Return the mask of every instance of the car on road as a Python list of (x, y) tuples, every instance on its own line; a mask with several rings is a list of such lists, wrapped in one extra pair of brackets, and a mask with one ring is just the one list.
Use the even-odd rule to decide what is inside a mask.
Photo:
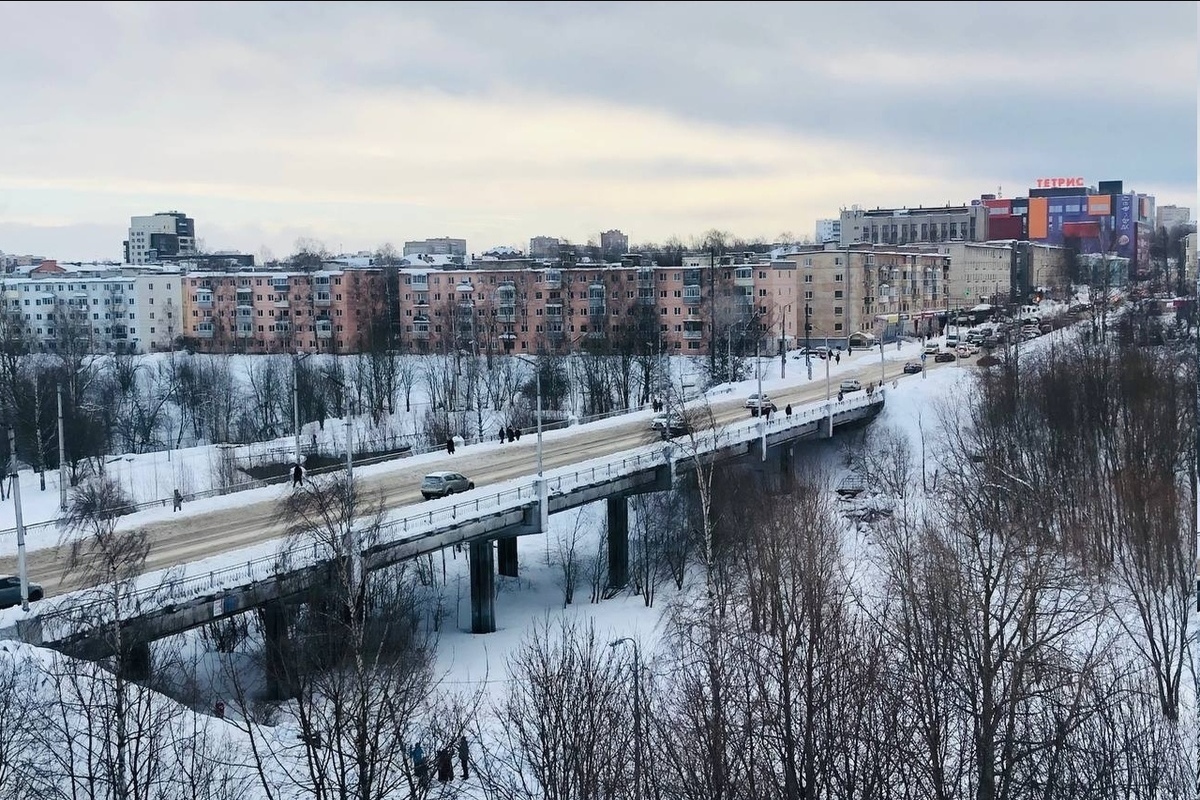
[(862, 390), (862, 386), (860, 381), (856, 379), (845, 379), (839, 385), (839, 391), (845, 393), (853, 392)]
[(932, 355), (937, 354), (940, 350), (940, 346), (936, 343), (928, 343), (923, 349), (923, 353), (927, 355)]
[(903, 366), (903, 374), (918, 374), (922, 372), (923, 368), (920, 362), (910, 361)]
[[(21, 605), (20, 586), (20, 578), (16, 576), (7, 576), (0, 579), (0, 609), (13, 607)], [(28, 586), (28, 599), (32, 602), (42, 600), (44, 593), (41, 585), (30, 582)]]
[(439, 471), (425, 475), (421, 484), (421, 493), (426, 500), (438, 497), (445, 497), (451, 494), (475, 489), (474, 483), (460, 473), (449, 471)]
[(651, 420), (650, 425), (651, 428), (662, 433), (672, 435), (687, 433), (691, 431), (691, 425), (685, 416), (677, 412), (665, 412), (657, 415)]
[(934, 359), (935, 363), (953, 362), (957, 359), (955, 353), (950, 351), (940, 351), (934, 355)]
[(745, 402), (744, 407), (750, 410), (752, 416), (757, 416), (763, 411), (770, 413), (774, 413), (778, 410), (774, 403), (766, 393), (752, 393)]
[(970, 357), (974, 353), (969, 346), (961, 345), (955, 349), (956, 356), (961, 359)]

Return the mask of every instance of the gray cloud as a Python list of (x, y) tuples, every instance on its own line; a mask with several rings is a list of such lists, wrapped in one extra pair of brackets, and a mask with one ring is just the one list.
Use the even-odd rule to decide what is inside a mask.
[[(950, 176), (1013, 184), (1054, 172), (1126, 180), (1128, 186), (1176, 187), (1194, 196), (1196, 169), (1197, 5), (1183, 2), (1121, 3), (482, 3), (292, 3), (8, 4), (0, 7), (0, 95), (6, 98), (6, 127), (0, 131), (0, 176), (79, 177), (116, 156), (112, 142), (134, 143), (161, 175), (165, 164), (231, 180), (237, 166), (220, 158), (256, 138), (257, 165), (284, 180), (298, 171), (287, 137), (298, 135), (331, 140), (362, 122), (334, 114), (363, 102), (386, 103), (419, 92), (479, 103), (510, 97), (537, 98), (541, 111), (576, 104), (665, 115), (684, 126), (712, 126), (857, 148), (865, 162), (845, 166), (880, 170), (916, 159)], [(597, 160), (583, 148), (569, 174), (611, 180), (761, 178), (771, 165), (731, 159), (727, 166), (687, 156)], [(899, 202), (897, 197), (849, 196), (825, 200), (826, 205)], [(138, 163), (108, 163), (106, 169), (138, 176)], [(56, 46), (48, 53), (39, 31), (54, 30)], [(414, 107), (414, 124), (438, 124)], [(346, 164), (346, 171), (369, 175), (370, 166)]]

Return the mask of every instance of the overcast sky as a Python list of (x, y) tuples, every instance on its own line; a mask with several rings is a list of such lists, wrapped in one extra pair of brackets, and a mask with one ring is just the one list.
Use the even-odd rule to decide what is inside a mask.
[(964, 203), (986, 191), (1021, 197), (1039, 176), (1082, 176), (1090, 184), (1114, 178), (1165, 203), (1197, 206), (1197, 3), (1137, 3), (253, 3), (55, 4), (12, 2), (0, 4), (0, 251), (70, 259), (119, 258), (130, 216), (176, 209), (191, 215), (205, 247), (288, 256), (301, 236), (347, 252), (433, 236), (465, 238), (472, 253), (502, 244), (527, 249), (529, 237), (546, 234), (582, 243), (616, 227), (638, 242), (689, 238), (715, 228), (744, 237), (813, 236), (814, 222), (843, 208)]

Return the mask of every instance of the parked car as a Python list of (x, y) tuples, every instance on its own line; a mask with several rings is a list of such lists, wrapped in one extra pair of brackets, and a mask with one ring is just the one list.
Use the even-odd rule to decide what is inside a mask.
[(860, 381), (856, 379), (845, 379), (839, 385), (839, 391), (845, 393), (853, 392), (862, 390), (862, 386)]
[(475, 489), (474, 483), (460, 473), (449, 471), (440, 471), (425, 475), (421, 485), (421, 493), (426, 500), (437, 497), (445, 497), (451, 494)]
[(909, 361), (903, 366), (903, 374), (918, 374), (922, 372), (923, 368), (919, 362), (913, 361)]
[(935, 363), (953, 362), (957, 359), (955, 353), (950, 351), (939, 351), (934, 356)]
[(772, 414), (778, 410), (774, 403), (766, 393), (762, 393), (761, 396), (757, 393), (753, 393), (746, 400), (744, 407), (750, 410), (752, 416), (757, 416), (764, 410)]
[[(21, 602), (20, 589), (20, 579), (17, 575), (0, 578), (0, 609), (19, 606)], [(31, 582), (28, 586), (28, 598), (31, 602), (41, 600), (44, 595), (42, 586)]]

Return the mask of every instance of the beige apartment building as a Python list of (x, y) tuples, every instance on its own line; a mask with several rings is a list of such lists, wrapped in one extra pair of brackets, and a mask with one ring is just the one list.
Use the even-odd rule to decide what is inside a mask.
[(1002, 240), (986, 242), (956, 242), (910, 245), (899, 250), (936, 253), (950, 257), (950, 274), (947, 293), (951, 308), (969, 307), (982, 303), (1026, 302), (1036, 290), (1052, 298), (1065, 297), (1069, 288), (1069, 269), (1067, 251), (1060, 246), (1034, 242)]
[(866, 248), (852, 249), (817, 249), (788, 254), (772, 264), (791, 264), (799, 301), (796, 312), (802, 345), (805, 306), (808, 310), (811, 341), (823, 343), (826, 338), (841, 345), (854, 333), (868, 333), (878, 337), (890, 337), (896, 334), (914, 335), (941, 330), (939, 318), (945, 314), (951, 259), (940, 254)]
[(196, 273), (183, 276), (182, 337), (200, 352), (237, 352), (260, 353), (315, 352), (346, 353), (363, 350), (373, 324), (384, 317), (387, 294), (383, 271), (375, 269), (349, 269), (306, 273), (268, 272)]

